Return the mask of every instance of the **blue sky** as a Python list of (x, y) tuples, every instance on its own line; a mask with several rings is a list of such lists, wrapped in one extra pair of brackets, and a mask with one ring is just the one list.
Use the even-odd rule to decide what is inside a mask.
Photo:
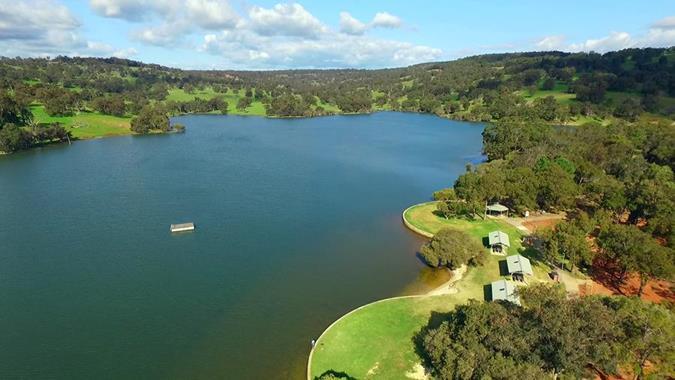
[(90, 56), (115, 56), (183, 68), (208, 69), (262, 69), (347, 67), (370, 68), (401, 66), (427, 61), (448, 60), (469, 55), (497, 52), (551, 50), (604, 52), (630, 47), (662, 47), (675, 45), (675, 1), (639, 1), (617, 0), (548, 2), (538, 1), (305, 1), (292, 2), (253, 0), (0, 0), (0, 56), (54, 56), (59, 54)]

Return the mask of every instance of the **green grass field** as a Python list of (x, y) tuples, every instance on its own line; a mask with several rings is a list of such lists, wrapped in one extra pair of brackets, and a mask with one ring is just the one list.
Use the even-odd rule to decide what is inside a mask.
[[(312, 355), (311, 376), (315, 377), (327, 371), (345, 372), (350, 376), (360, 379), (367, 378), (412, 378), (420, 359), (415, 352), (412, 339), (428, 322), (432, 312), (444, 313), (471, 299), (483, 301), (490, 283), (501, 278), (509, 278), (500, 274), (500, 261), (504, 260), (503, 256), (488, 255), (483, 266), (470, 268), (454, 286), (458, 290), (455, 294), (421, 297), (391, 299), (368, 305), (344, 317), (321, 336)], [(466, 232), (482, 243), (490, 231), (501, 230), (509, 235), (511, 245), (507, 254), (521, 253), (527, 256), (521, 244), (522, 234), (514, 227), (499, 219), (447, 219), (437, 216), (433, 213), (436, 208), (435, 201), (408, 208), (404, 216), (409, 223), (422, 230), (434, 233), (445, 227), (455, 228)], [(549, 281), (547, 275), (549, 267), (531, 257), (535, 276), (528, 281)]]
[(208, 87), (202, 90), (196, 90), (191, 93), (187, 93), (183, 89), (177, 88), (173, 88), (169, 90), (169, 95), (167, 96), (167, 100), (182, 102), (192, 101), (196, 98), (207, 99), (211, 99), (215, 97), (222, 97), (228, 104), (228, 114), (235, 115), (264, 116), (267, 114), (263, 103), (259, 101), (253, 101), (251, 105), (244, 110), (238, 110), (236, 106), (239, 100), (245, 96), (245, 90), (242, 89), (236, 92), (231, 89), (226, 93), (215, 92), (212, 88)]
[(415, 352), (412, 340), (415, 335), (428, 321), (433, 311), (444, 312), (452, 310), (460, 299), (452, 294), (430, 297), (421, 297), (391, 299), (372, 304), (354, 312), (338, 322), (318, 340), (313, 354), (311, 368), (311, 378), (317, 377), (327, 371), (346, 372), (349, 376), (359, 379), (377, 378), (388, 379), (397, 379), (406, 378), (405, 372), (413, 373), (419, 360)]
[(46, 113), (43, 106), (39, 105), (32, 105), (31, 110), (37, 123), (60, 123), (68, 130), (72, 133), (73, 137), (83, 139), (112, 136), (128, 135), (132, 133), (130, 129), (130, 122), (131, 118), (125, 117), (119, 117), (101, 114), (97, 112), (83, 112), (70, 116), (51, 116)]
[(567, 93), (568, 86), (563, 83), (558, 81), (552, 90), (543, 90), (539, 89), (532, 94), (527, 91), (519, 91), (518, 93), (523, 96), (528, 102), (532, 102), (537, 99), (549, 96), (553, 96), (559, 104), (568, 104), (572, 103), (575, 99), (575, 94), (571, 93)]

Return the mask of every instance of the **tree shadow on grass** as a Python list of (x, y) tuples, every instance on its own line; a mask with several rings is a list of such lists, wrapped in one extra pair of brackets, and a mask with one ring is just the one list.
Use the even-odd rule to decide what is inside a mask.
[(545, 258), (541, 251), (531, 246), (527, 247), (519, 248), (519, 254), (530, 259), (533, 264), (539, 264), (539, 263), (543, 264), (548, 265), (548, 263)]
[(313, 378), (316, 380), (323, 379), (339, 379), (352, 380), (356, 380), (356, 378), (350, 376), (344, 372), (340, 372), (333, 370), (327, 370), (319, 376)]
[(413, 336), (412, 340), (415, 350), (415, 352), (422, 362), (423, 366), (426, 368), (431, 368), (431, 362), (424, 350), (424, 338), (430, 331), (438, 328), (453, 315), (453, 311), (445, 313), (433, 311), (426, 325), (418, 332)]

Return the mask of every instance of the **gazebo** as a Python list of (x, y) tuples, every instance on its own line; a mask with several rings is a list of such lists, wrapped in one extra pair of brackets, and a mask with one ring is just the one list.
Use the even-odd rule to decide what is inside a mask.
[(501, 231), (494, 231), (489, 233), (488, 238), (489, 245), (493, 254), (505, 254), (507, 249), (510, 245), (509, 236), (505, 233)]
[(486, 205), (486, 212), (485, 210), (486, 215), (497, 216), (508, 216), (508, 211), (509, 209), (505, 206), (499, 203), (492, 203), (494, 204)]
[(491, 296), (493, 301), (499, 300), (503, 300), (511, 302), (515, 304), (520, 305), (520, 301), (519, 297), (516, 293), (515, 288), (516, 288), (513, 282), (505, 280), (499, 280), (491, 283)]

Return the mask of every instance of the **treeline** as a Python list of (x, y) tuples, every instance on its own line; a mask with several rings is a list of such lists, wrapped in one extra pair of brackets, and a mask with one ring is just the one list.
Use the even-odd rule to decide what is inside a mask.
[[(459, 119), (490, 121), (533, 112), (546, 121), (562, 122), (577, 116), (612, 116), (633, 120), (643, 112), (671, 115), (675, 112), (674, 104), (662, 101), (667, 97), (675, 97), (675, 49), (629, 49), (604, 54), (548, 52), (484, 55), (447, 62), (423, 64), (403, 68), (376, 70), (326, 70), (248, 71), (185, 71), (120, 59), (73, 58), (59, 57), (52, 59), (14, 59), (4, 58), (0, 60), (0, 85), (35, 100), (64, 101), (65, 105), (56, 104), (48, 108), (59, 114), (92, 101), (117, 95), (122, 97), (128, 108), (127, 112), (135, 114), (149, 102), (165, 100), (170, 88), (181, 88), (188, 92), (209, 87), (218, 93), (246, 91), (241, 107), (255, 100), (265, 103), (269, 116), (311, 116), (324, 114), (326, 109), (318, 104), (329, 104), (346, 113), (367, 112), (373, 109), (386, 109), (433, 113)], [(553, 98), (538, 99), (533, 104), (524, 97), (538, 90), (555, 90), (559, 92), (573, 94), (575, 100), (564, 104)], [(69, 90), (70, 94), (55, 98), (43, 93), (54, 91), (53, 87)], [(630, 95), (616, 99), (607, 96), (609, 91)]]
[(484, 303), (475, 301), (459, 306), (448, 314), (431, 319), (429, 324), (416, 338), (417, 350), (434, 376), (440, 379), (519, 379), (620, 377), (643, 378), (670, 378), (675, 370), (673, 355), (675, 351), (675, 320), (671, 311), (662, 306), (645, 303), (635, 298), (593, 296), (569, 299), (561, 286), (540, 284), (517, 288), (523, 307), (505, 301)]

